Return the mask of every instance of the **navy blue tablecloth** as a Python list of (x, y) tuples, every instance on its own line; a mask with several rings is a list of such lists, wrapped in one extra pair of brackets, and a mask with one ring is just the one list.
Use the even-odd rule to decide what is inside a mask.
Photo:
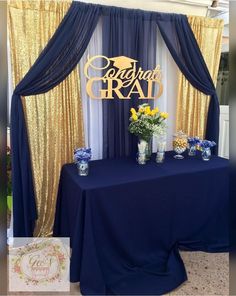
[(190, 157), (186, 156), (184, 160), (177, 160), (173, 158), (173, 152), (168, 152), (164, 164), (159, 165), (152, 161), (143, 166), (137, 164), (133, 158), (94, 161), (90, 162), (90, 172), (88, 177), (78, 177), (76, 165), (72, 164), (63, 165), (59, 187), (54, 228), (54, 236), (63, 236), (70, 237), (72, 250), (71, 263), (71, 282), (79, 281), (82, 294), (87, 295), (91, 294), (140, 295), (150, 294), (158, 295), (166, 293), (177, 287), (187, 279), (185, 269), (179, 253), (179, 249), (194, 250), (213, 252), (227, 251), (229, 242), (228, 232), (229, 174), (229, 162), (225, 159), (213, 156), (210, 162), (203, 162), (200, 157)]

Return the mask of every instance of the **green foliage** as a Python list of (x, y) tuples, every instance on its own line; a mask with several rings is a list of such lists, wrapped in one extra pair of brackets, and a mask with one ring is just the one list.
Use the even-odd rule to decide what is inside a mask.
[(7, 205), (9, 210), (12, 211), (12, 196), (10, 195), (11, 196), (7, 196)]
[(130, 133), (131, 133), (144, 140), (148, 142), (151, 138), (153, 135), (157, 135), (164, 134), (166, 131), (166, 125), (165, 121), (168, 116), (168, 114), (164, 112), (159, 112), (158, 106), (152, 110), (150, 106), (146, 103), (139, 106), (137, 111), (133, 108), (130, 109), (131, 114), (130, 121), (129, 129)]
[(135, 121), (132, 121), (129, 126), (129, 132), (148, 142), (151, 138), (153, 133), (152, 125), (147, 121), (139, 120)]
[(10, 196), (12, 195), (12, 184), (11, 169), (11, 152), (9, 147), (7, 147), (7, 195)]

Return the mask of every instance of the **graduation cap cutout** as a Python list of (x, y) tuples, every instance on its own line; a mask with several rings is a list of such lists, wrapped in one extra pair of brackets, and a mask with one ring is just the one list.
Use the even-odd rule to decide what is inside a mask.
[(110, 58), (111, 61), (114, 61), (114, 66), (120, 69), (121, 70), (125, 69), (133, 67), (132, 66), (131, 62), (136, 62), (138, 61), (131, 58), (124, 56), (119, 56), (117, 57)]

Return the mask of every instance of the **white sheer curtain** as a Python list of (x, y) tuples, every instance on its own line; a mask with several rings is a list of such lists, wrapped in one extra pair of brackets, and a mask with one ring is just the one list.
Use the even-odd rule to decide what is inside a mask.
[[(173, 59), (158, 29), (157, 30), (157, 44), (156, 63), (160, 65), (162, 73), (163, 91), (161, 97), (155, 100), (154, 103), (155, 107), (157, 106), (161, 111), (169, 113), (169, 117), (167, 121), (167, 150), (172, 150), (172, 137), (175, 132), (176, 124), (176, 107), (178, 87), (178, 68)], [(153, 143), (153, 152), (156, 152), (156, 140), (154, 136)]]
[[(81, 94), (83, 109), (83, 116), (84, 126), (85, 140), (86, 146), (92, 148), (92, 160), (101, 159), (103, 155), (103, 122), (102, 103), (102, 99), (91, 99), (88, 95), (86, 91), (86, 85), (87, 79), (84, 73), (84, 67), (87, 61), (88, 56), (91, 57), (98, 55), (102, 55), (102, 24), (101, 19), (97, 26), (89, 43), (88, 47), (79, 63), (80, 76), (81, 86)], [(99, 91), (102, 87), (101, 82), (95, 82), (93, 89), (95, 95), (98, 95)], [(90, 77), (101, 76), (101, 72), (99, 73), (90, 67), (89, 72)], [(94, 65), (98, 67), (102, 65), (96, 64)]]

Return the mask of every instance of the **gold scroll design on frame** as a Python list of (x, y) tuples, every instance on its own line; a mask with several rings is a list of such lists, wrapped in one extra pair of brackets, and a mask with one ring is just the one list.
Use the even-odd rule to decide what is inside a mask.
[[(90, 98), (95, 99), (114, 99), (116, 95), (120, 99), (131, 99), (131, 94), (138, 94), (139, 99), (155, 99), (160, 97), (163, 91), (162, 77), (161, 72), (160, 65), (158, 65), (152, 70), (143, 70), (142, 67), (137, 67), (137, 60), (125, 56), (121, 56), (109, 58), (103, 55), (97, 55), (87, 59), (84, 69), (84, 73), (87, 79), (86, 90)], [(97, 82), (102, 82), (102, 87), (96, 95), (94, 92), (94, 84)], [(90, 70), (96, 75), (100, 73), (100, 75), (91, 77)], [(127, 88), (128, 94), (125, 95), (122, 91)], [(145, 90), (142, 88), (143, 82), (146, 84)]]

